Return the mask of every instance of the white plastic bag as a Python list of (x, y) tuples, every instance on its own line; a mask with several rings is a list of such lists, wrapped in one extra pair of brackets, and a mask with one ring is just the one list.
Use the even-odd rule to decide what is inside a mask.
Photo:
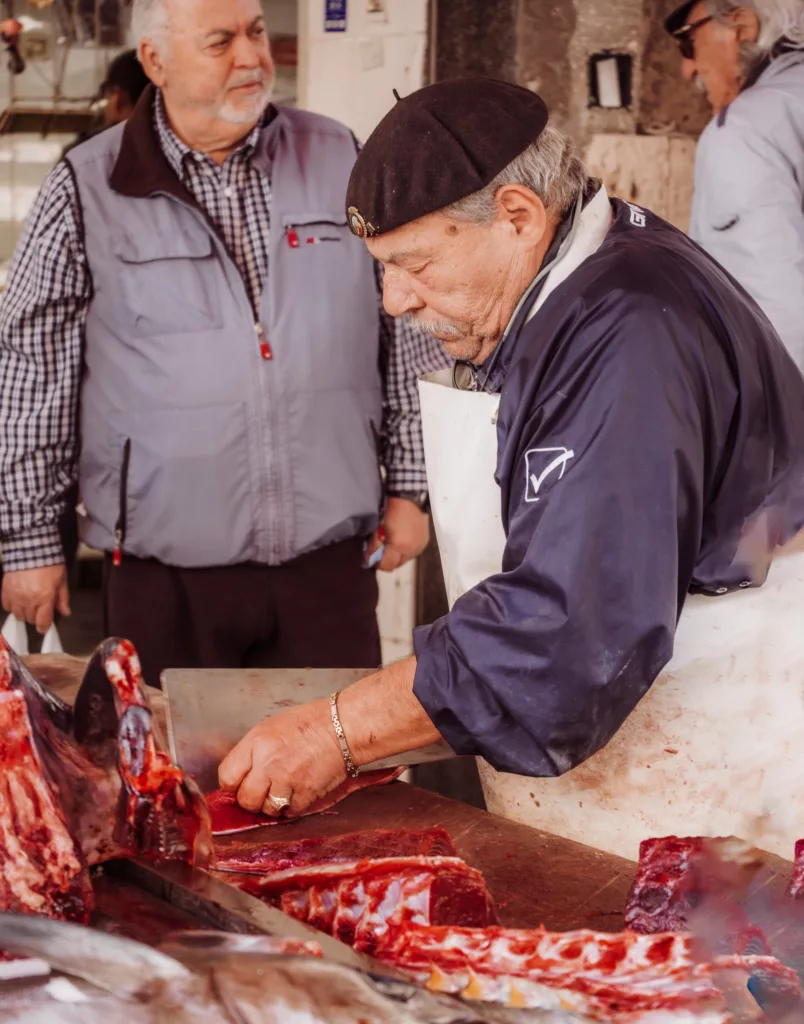
[(63, 653), (63, 649), (57, 629), (54, 622), (48, 630), (43, 639), (40, 654), (58, 654)]
[[(18, 655), (23, 656), (30, 654), (29, 648), (27, 630), (25, 623), (10, 614), (6, 619), (2, 629), (2, 637)], [(63, 649), (56, 626), (53, 623), (43, 638), (41, 649), (41, 654), (50, 654), (63, 653)]]
[(22, 656), (29, 654), (28, 638), (26, 624), (12, 615), (8, 615), (2, 628), (2, 637), (12, 649), (18, 654)]

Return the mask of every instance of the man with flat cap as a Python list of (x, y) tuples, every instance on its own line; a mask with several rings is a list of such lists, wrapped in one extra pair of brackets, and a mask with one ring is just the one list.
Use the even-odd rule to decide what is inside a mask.
[[(801, 746), (780, 738), (803, 727), (799, 612), (804, 600), (804, 547), (796, 537), (804, 524), (804, 381), (768, 322), (745, 292), (685, 236), (646, 210), (610, 197), (588, 173), (536, 94), (507, 83), (468, 79), (433, 85), (398, 102), (369, 139), (352, 173), (346, 203), (351, 226), (385, 268), (384, 306), (439, 337), (457, 366), (424, 379), (421, 388), (430, 493), (451, 606), (447, 616), (415, 633), (415, 654), (335, 695), (257, 724), (220, 765), (220, 781), (248, 809), (274, 813), (288, 799), (293, 816), (365, 765), (442, 740), (457, 754), (477, 755), (490, 808), (603, 848), (634, 856), (641, 837), (697, 828), (704, 834), (740, 833), (744, 815), (758, 817), (776, 772), (789, 769)], [(767, 839), (789, 850), (794, 834)]]

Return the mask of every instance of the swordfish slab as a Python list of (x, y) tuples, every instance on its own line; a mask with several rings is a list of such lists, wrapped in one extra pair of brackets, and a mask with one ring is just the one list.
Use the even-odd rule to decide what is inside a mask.
[(329, 864), (380, 858), (420, 856), (458, 857), (450, 835), (442, 828), (425, 828), (420, 829), (382, 829), (324, 837), (309, 837), (264, 843), (232, 842), (217, 851), (217, 867), (218, 871), (258, 875), (316, 864)]

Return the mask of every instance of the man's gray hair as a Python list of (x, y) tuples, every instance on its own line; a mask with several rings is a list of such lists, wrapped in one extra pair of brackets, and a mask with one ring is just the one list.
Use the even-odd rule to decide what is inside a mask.
[(556, 129), (548, 126), (534, 143), (527, 148), (483, 189), (449, 206), (443, 212), (452, 218), (477, 223), (490, 222), (497, 214), (496, 195), (501, 187), (512, 184), (525, 186), (537, 195), (551, 214), (562, 217), (571, 209), (580, 194), (584, 192), (590, 180), (589, 172), (576, 154), (573, 142)]
[(138, 50), (142, 41), (148, 40), (156, 44), (164, 42), (168, 21), (167, 0), (133, 0), (131, 20), (131, 29), (133, 37), (134, 45)]
[(804, 0), (706, 0), (705, 6), (718, 21), (726, 22), (735, 10), (742, 8), (755, 12), (759, 22), (759, 34), (756, 42), (742, 44), (740, 54), (743, 73), (747, 73), (758, 63), (770, 54), (779, 43), (783, 41), (793, 48), (804, 49)]

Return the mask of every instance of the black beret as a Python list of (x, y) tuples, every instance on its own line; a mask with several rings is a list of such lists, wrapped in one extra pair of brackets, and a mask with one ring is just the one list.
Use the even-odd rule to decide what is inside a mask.
[(475, 78), (442, 82), (424, 88), (398, 101), (370, 136), (356, 162), (347, 191), (347, 217), (351, 231), (359, 237), (384, 233), (448, 206), (484, 188), (541, 135), (549, 115), (544, 101), (537, 94), (514, 84), (493, 79)]
[(672, 11), (666, 18), (664, 24), (665, 29), (669, 34), (673, 36), (687, 25), (691, 10), (695, 7), (699, 0), (687, 0)]

